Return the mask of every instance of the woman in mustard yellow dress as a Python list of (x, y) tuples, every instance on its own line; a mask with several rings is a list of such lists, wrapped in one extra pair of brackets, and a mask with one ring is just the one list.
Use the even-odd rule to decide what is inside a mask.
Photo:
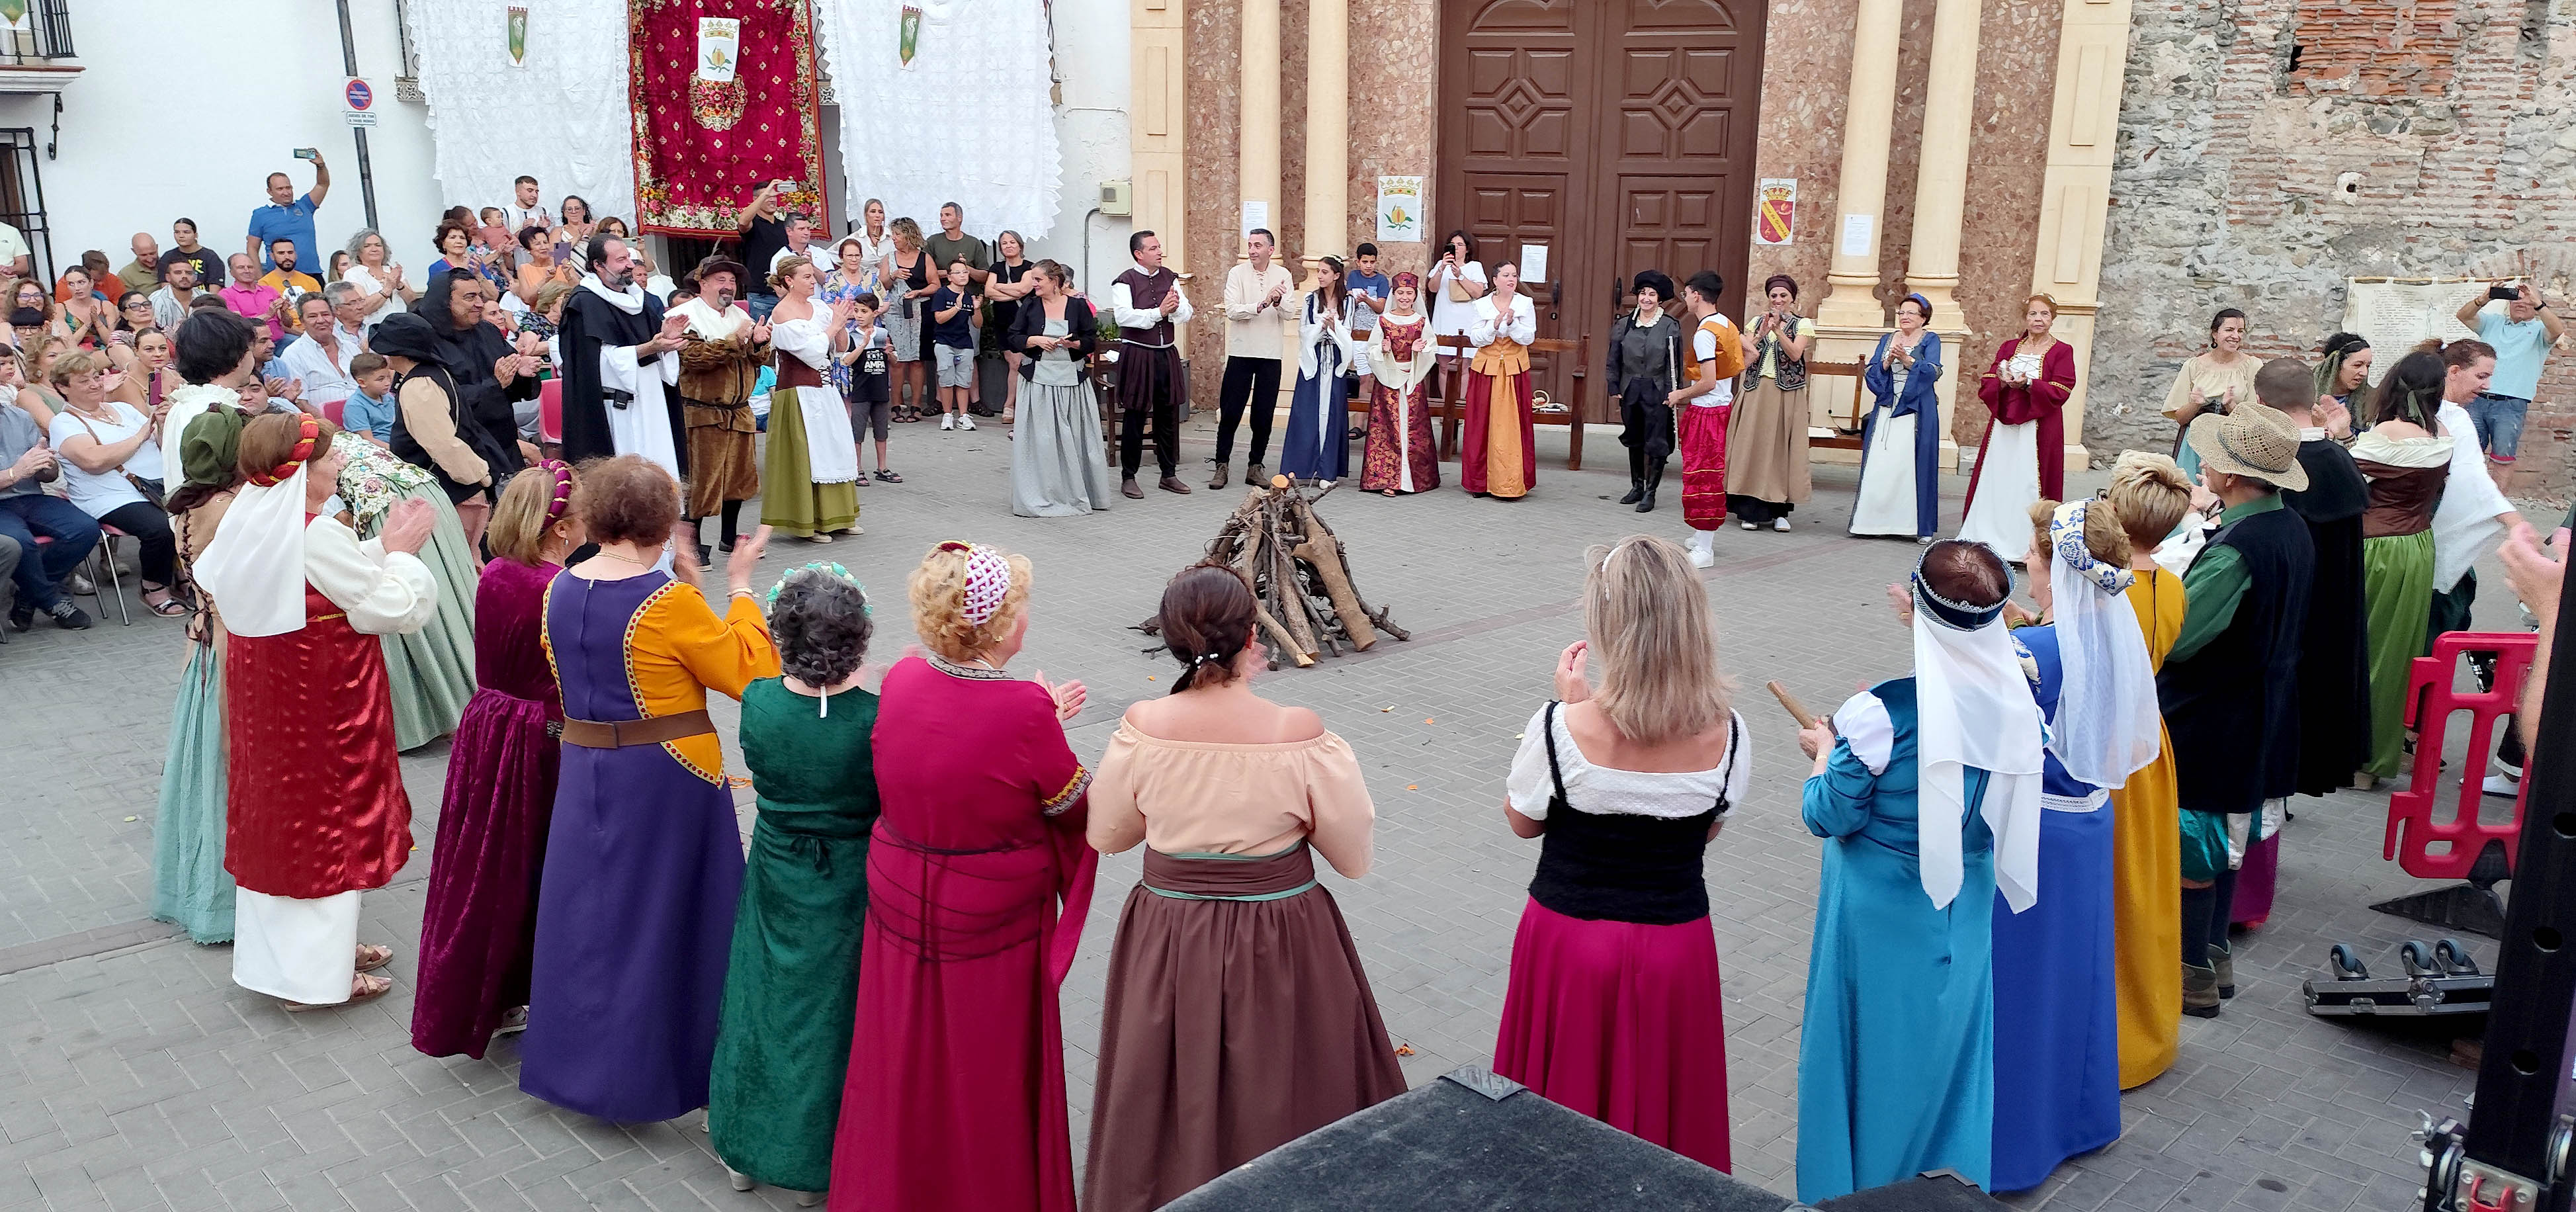
[[(2176, 1059), (2182, 1003), (2180, 952), (2180, 830), (2173, 751), (2169, 737), (2161, 737), (2158, 757), (2130, 775), (2122, 788), (2108, 792), (2114, 815), (2114, 969), (2118, 1022), (2119, 1086), (2126, 1091), (2160, 1076)], [(2162, 570), (2153, 559), (2154, 548), (2179, 524), (2189, 505), (2190, 492), (2178, 466), (2167, 456), (2128, 451), (2119, 458), (2107, 497), (2131, 540), (2135, 578), (2126, 594), (2144, 633), (2150, 661), (2158, 668), (2179, 635), (2187, 605), (2180, 575)]]

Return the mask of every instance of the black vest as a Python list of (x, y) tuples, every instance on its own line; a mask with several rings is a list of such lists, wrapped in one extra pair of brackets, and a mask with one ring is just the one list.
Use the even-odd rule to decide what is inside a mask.
[[(1112, 282), (1129, 286), (1131, 307), (1141, 310), (1157, 309), (1177, 286), (1177, 276), (1167, 268), (1150, 272), (1134, 267), (1117, 276)], [(1121, 329), (1122, 340), (1149, 347), (1168, 347), (1174, 344), (1174, 326), (1167, 316), (1149, 327)]]
[(2316, 557), (2308, 527), (2297, 512), (2285, 507), (2244, 516), (2215, 532), (2208, 546), (2235, 548), (2251, 578), (2228, 628), (2187, 660), (2167, 660), (2158, 679), (2159, 697), (2174, 752), (2180, 808), (2208, 813), (2251, 813), (2268, 799), (2290, 795), (2295, 787), (2300, 747), (2299, 678), (2305, 626)]
[[(1711, 824), (1728, 807), (1723, 791), (1709, 809), (1685, 818), (1669, 819), (1627, 814), (1598, 814), (1571, 809), (1567, 799), (1555, 748), (1554, 722), (1559, 704), (1550, 703), (1543, 721), (1553, 790), (1539, 864), (1529, 890), (1534, 901), (1570, 918), (1667, 925), (1691, 922), (1710, 915), (1702, 858)], [(1721, 788), (1731, 777), (1741, 739), (1731, 715), (1729, 742)]]

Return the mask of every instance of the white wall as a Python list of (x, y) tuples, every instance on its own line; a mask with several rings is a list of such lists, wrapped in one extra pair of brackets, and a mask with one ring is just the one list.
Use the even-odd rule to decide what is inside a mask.
[[(71, 0), (73, 45), (84, 71), (65, 87), (57, 158), (40, 164), (56, 269), (76, 263), (83, 249), (101, 248), (121, 267), (133, 232), (149, 231), (167, 251), (172, 220), (184, 215), (199, 222), (202, 242), (224, 254), (243, 250), (248, 214), (262, 203), (265, 174), (289, 171), (300, 192), (312, 185), (310, 166), (291, 158), (294, 147), (318, 147), (333, 171), (334, 184), (315, 220), (321, 244), (336, 247), (365, 222), (355, 145), (337, 100), (345, 77), (335, 7), (327, 0)], [(423, 106), (392, 99), (400, 49), (391, 0), (350, 0), (360, 73), (376, 86), (382, 118), (370, 135), (378, 213), (396, 260), (420, 270), (436, 257), (429, 240), (439, 209)], [(0, 126), (32, 126), (41, 152), (53, 119), (50, 96), (0, 95)]]
[(1062, 166), (1062, 202), (1055, 228), (1047, 237), (1032, 239), (1031, 257), (1055, 259), (1073, 269), (1079, 290), (1104, 291), (1108, 280), (1129, 266), (1124, 252), (1129, 220), (1104, 216), (1089, 219), (1090, 267), (1085, 277), (1084, 252), (1085, 216), (1096, 206), (1101, 182), (1130, 177), (1129, 114), (1131, 89), (1128, 0), (1056, 0), (1052, 12), (1061, 101), (1055, 111)]

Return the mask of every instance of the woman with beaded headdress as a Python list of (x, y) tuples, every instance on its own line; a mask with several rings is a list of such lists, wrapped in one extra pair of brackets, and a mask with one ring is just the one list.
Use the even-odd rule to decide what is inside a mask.
[(552, 577), (542, 603), (541, 639), (562, 703), (560, 769), (545, 845), (520, 1078), (520, 1089), (562, 1107), (623, 1124), (668, 1119), (706, 1105), (723, 982), (743, 868), (738, 826), (718, 735), (705, 707), (710, 692), (738, 698), (752, 681), (777, 675), (780, 663), (750, 583), (770, 528), (738, 542), (726, 566), (729, 607), (719, 616), (699, 593), (692, 544), (678, 543), (674, 570), (657, 567), (680, 515), (681, 486), (665, 467), (642, 456), (621, 454), (580, 468), (581, 522), (598, 553)]
[(710, 1090), (708, 1131), (737, 1191), (764, 1183), (800, 1194), (800, 1205), (818, 1204), (830, 1178), (831, 1156), (851, 1040), (861, 932), (868, 904), (867, 858), (879, 805), (870, 739), (877, 717), (878, 696), (859, 688), (874, 623), (865, 587), (842, 565), (817, 562), (789, 571), (767, 594), (768, 613), (783, 676), (753, 682), (743, 694), (740, 739), (758, 806), (735, 923)]
[(1091, 792), (1088, 839), (1104, 855), (1146, 844), (1143, 877), (1126, 902), (1110, 961), (1083, 1202), (1088, 1212), (1146, 1212), (1287, 1141), (1404, 1092), (1404, 1078), (1340, 910), (1316, 877), (1317, 854), (1349, 879), (1365, 875), (1371, 859), (1374, 810), (1351, 747), (1308, 709), (1277, 705), (1255, 694), (1250, 681), (1267, 657), (1255, 631), (1256, 601), (1243, 573), (1204, 563), (1176, 575), (1161, 597), (1159, 634), (1183, 670), (1170, 696), (1131, 706), (1113, 735)]
[(2015, 911), (2037, 902), (2044, 729), (2032, 691), (2000, 618), (2012, 581), (2002, 561), (1983, 545), (1949, 539), (1927, 547), (1908, 584), (1890, 587), (1890, 596), (1913, 633), (1914, 673), (1873, 685), (1800, 734), (1801, 748), (1816, 759), (1803, 791), (1802, 822), (1826, 841), (1808, 977), (1798, 1076), (1798, 1196), (1811, 1204), (1945, 1167), (1983, 1187), (1991, 1176), (1995, 1057), (1992, 927), (1996, 893)]
[(1058, 992), (1078, 945), (1098, 859), (1084, 839), (1091, 774), (1067, 745), (1062, 726), (1085, 702), (1081, 684), (1020, 680), (1004, 671), (1029, 634), (1032, 570), (1027, 558), (977, 543), (945, 542), (930, 550), (908, 580), (913, 622), (925, 651), (896, 661), (883, 678), (871, 746), (881, 810), (866, 861), (869, 904), (861, 945), (855, 1017), (832, 1168), (832, 1205), (843, 1208), (942, 1208), (970, 1212), (1072, 1212), (1075, 1207)]
[(233, 966), (236, 984), (283, 1000), (290, 1011), (373, 999), (390, 990), (390, 980), (366, 974), (391, 960), (391, 948), (357, 943), (360, 890), (385, 886), (411, 852), (410, 809), (396, 757), (390, 696), (379, 635), (419, 629), (436, 610), (436, 582), (416, 555), (428, 540), (436, 514), (427, 503), (407, 501), (393, 508), (379, 537), (365, 542), (337, 518), (318, 512), (333, 494), (344, 457), (331, 443), (332, 425), (305, 413), (250, 419), (237, 442), (243, 486), (195, 568), (197, 582), (220, 603), (228, 635), (224, 679), (230, 752), (226, 862), (238, 885)]
[(491, 1036), (525, 1026), (540, 861), (556, 790), (560, 750), (553, 731), (563, 712), (540, 636), (546, 589), (585, 534), (574, 472), (563, 462), (549, 460), (514, 477), (495, 507), (487, 534), (494, 558), (482, 570), (475, 602), (475, 693), (464, 713), (450, 752), (423, 917), (412, 1022), (413, 1046), (425, 1054), (482, 1056)]
[(2050, 726), (2042, 782), (2038, 866), (2047, 873), (2047, 896), (2018, 910), (2000, 895), (1993, 900), (1994, 1036), (2011, 1044), (1995, 1051), (1991, 1191), (2037, 1187), (2068, 1157), (2107, 1145), (2120, 1135), (2118, 1018), (2113, 961), (2114, 818), (2106, 794), (2160, 757), (2162, 730), (2150, 653), (2125, 594), (2135, 582), (2127, 533), (2112, 505), (2091, 499), (2064, 504), (2042, 499), (2025, 507), (2027, 566), (2039, 620), (2011, 634), (2037, 704)]
[(1395, 274), (1389, 304), (1368, 338), (1368, 357), (1374, 381), (1362, 461), (1362, 489), (1390, 496), (1431, 490), (1439, 486), (1439, 467), (1428, 405), (1427, 382), (1435, 364), (1434, 340), (1428, 319), (1417, 310), (1421, 288), (1418, 276), (1406, 272)]

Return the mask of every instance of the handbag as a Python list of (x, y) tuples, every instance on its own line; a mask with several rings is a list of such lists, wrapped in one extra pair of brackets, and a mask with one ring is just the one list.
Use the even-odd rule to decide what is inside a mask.
[(1462, 277), (1452, 276), (1447, 281), (1446, 296), (1449, 301), (1459, 303), (1472, 303), (1475, 297), (1467, 288), (1467, 281)]
[[(115, 469), (147, 501), (157, 507), (162, 504), (163, 486), (145, 479), (127, 470), (121, 461)], [(89, 421), (75, 411), (66, 408), (62, 412), (78, 422), (94, 441), (103, 446), (107, 444), (99, 438)], [(147, 417), (144, 425), (149, 426), (150, 422)]]

